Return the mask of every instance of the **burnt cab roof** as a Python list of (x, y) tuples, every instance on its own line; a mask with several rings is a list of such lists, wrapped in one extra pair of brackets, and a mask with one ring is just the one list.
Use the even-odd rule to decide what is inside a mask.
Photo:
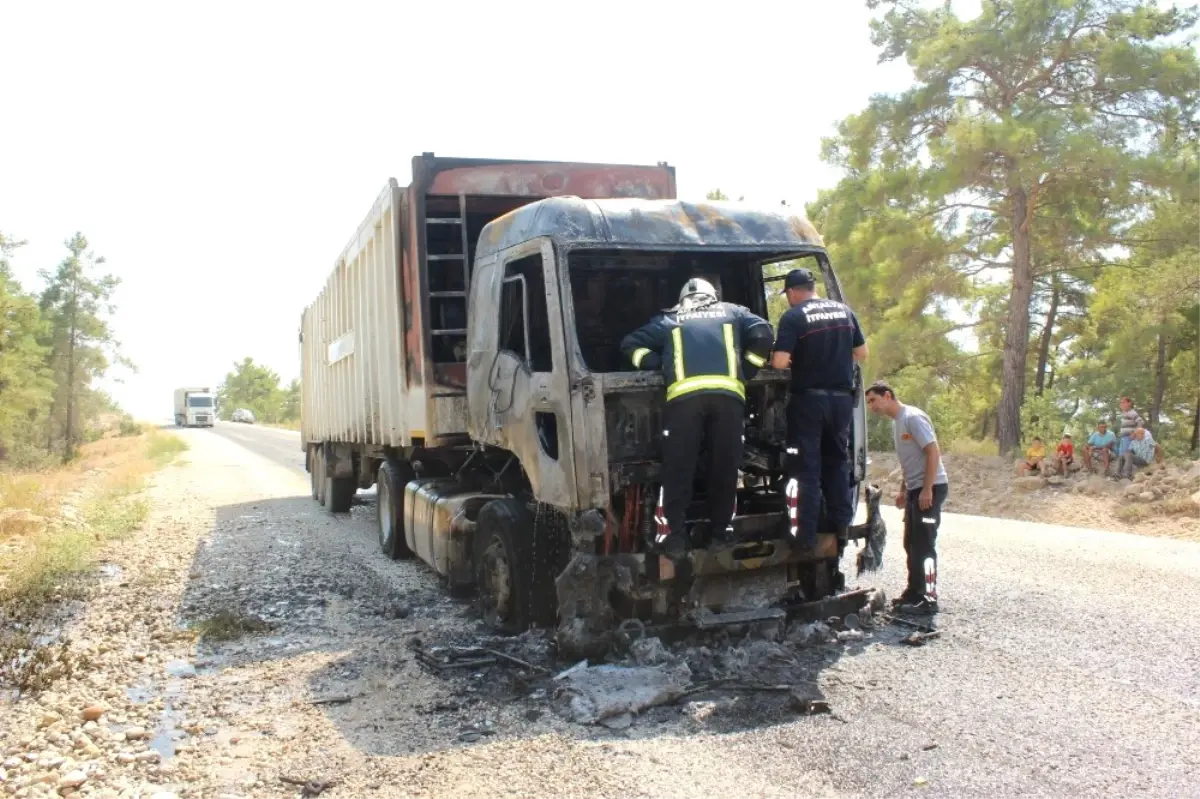
[(481, 231), (476, 257), (487, 256), (534, 238), (546, 236), (567, 247), (628, 247), (654, 249), (709, 247), (724, 249), (757, 249), (782, 252), (823, 249), (821, 237), (806, 218), (790, 213), (725, 202), (690, 202), (674, 200), (610, 199), (586, 200), (571, 196), (561, 196), (541, 200), (522, 206), (492, 221)]

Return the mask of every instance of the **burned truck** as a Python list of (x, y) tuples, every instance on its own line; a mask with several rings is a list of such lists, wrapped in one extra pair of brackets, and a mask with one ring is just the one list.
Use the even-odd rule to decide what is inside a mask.
[[(654, 549), (653, 521), (660, 483), (663, 379), (657, 372), (635, 371), (619, 352), (620, 338), (675, 302), (683, 282), (696, 275), (711, 281), (724, 301), (745, 305), (762, 317), (774, 316), (782, 275), (801, 263), (821, 277), (825, 295), (840, 300), (841, 289), (816, 230), (787, 209), (756, 209), (740, 203), (680, 202), (671, 167), (447, 159), (416, 157), (409, 187), (390, 181), (337, 261), (324, 291), (301, 315), (302, 438), (314, 499), (336, 514), (349, 511), (356, 490), (377, 486), (377, 530), (381, 552), (393, 558), (418, 558), (433, 568), (456, 594), (476, 594), (490, 624), (512, 633), (534, 626), (555, 629), (560, 652), (595, 652), (627, 624), (716, 626), (782, 618), (790, 606), (829, 597), (844, 587), (839, 562), (845, 545), (883, 524), (874, 511), (844, 539), (824, 531), (813, 549), (797, 548), (791, 538), (784, 490), (787, 372), (763, 368), (746, 386), (745, 453), (740, 467), (733, 540), (693, 545), (684, 570)], [(856, 507), (866, 495), (866, 419), (860, 379), (850, 452)], [(696, 532), (705, 529), (705, 475), (699, 471), (687, 524)]]

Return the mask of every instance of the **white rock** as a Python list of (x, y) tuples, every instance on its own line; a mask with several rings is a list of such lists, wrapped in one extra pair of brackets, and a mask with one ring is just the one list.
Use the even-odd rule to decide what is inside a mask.
[(67, 773), (58, 780), (58, 788), (76, 788), (83, 785), (88, 780), (88, 775), (84, 772), (80, 770), (75, 770)]

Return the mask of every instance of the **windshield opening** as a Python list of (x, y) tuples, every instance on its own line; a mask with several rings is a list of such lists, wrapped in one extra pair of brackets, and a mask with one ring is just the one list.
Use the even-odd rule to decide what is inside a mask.
[(618, 348), (622, 337), (649, 321), (656, 313), (676, 305), (680, 289), (689, 278), (699, 275), (716, 286), (720, 300), (743, 305), (775, 325), (787, 306), (784, 297), (776, 296), (782, 288), (782, 277), (789, 269), (804, 266), (821, 275), (816, 257), (812, 253), (646, 252), (618, 250), (586, 250), (570, 252), (567, 258), (578, 345), (586, 368), (594, 372), (630, 371)]
[(189, 407), (198, 408), (209, 408), (213, 406), (213, 401), (212, 397), (204, 396), (189, 396), (187, 403)]

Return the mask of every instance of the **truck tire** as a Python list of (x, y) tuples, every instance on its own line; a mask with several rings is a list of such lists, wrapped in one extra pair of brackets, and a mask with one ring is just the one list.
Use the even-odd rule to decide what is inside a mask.
[(339, 478), (326, 475), (325, 503), (330, 512), (336, 514), (349, 513), (357, 490), (356, 481), (354, 477)]
[(414, 469), (408, 462), (388, 458), (382, 463), (377, 473), (377, 532), (381, 551), (391, 559), (410, 559), (414, 554), (407, 545), (404, 518), (405, 486), (416, 477)]
[(313, 486), (314, 496), (318, 503), (323, 507), (326, 503), (326, 463), (322, 446), (318, 446), (313, 451), (313, 469), (311, 475)]
[(553, 558), (535, 558), (535, 540), (542, 532), (525, 504), (515, 499), (507, 498), (490, 501), (482, 508), (477, 519), (473, 550), (473, 559), (476, 588), (482, 601), (485, 622), (506, 633), (517, 634), (534, 625), (551, 629), (557, 622), (556, 565)]
[(310, 475), (310, 486), (311, 498), (314, 500), (319, 500), (319, 491), (317, 479), (316, 456), (316, 449), (309, 447), (306, 457), (306, 468)]

